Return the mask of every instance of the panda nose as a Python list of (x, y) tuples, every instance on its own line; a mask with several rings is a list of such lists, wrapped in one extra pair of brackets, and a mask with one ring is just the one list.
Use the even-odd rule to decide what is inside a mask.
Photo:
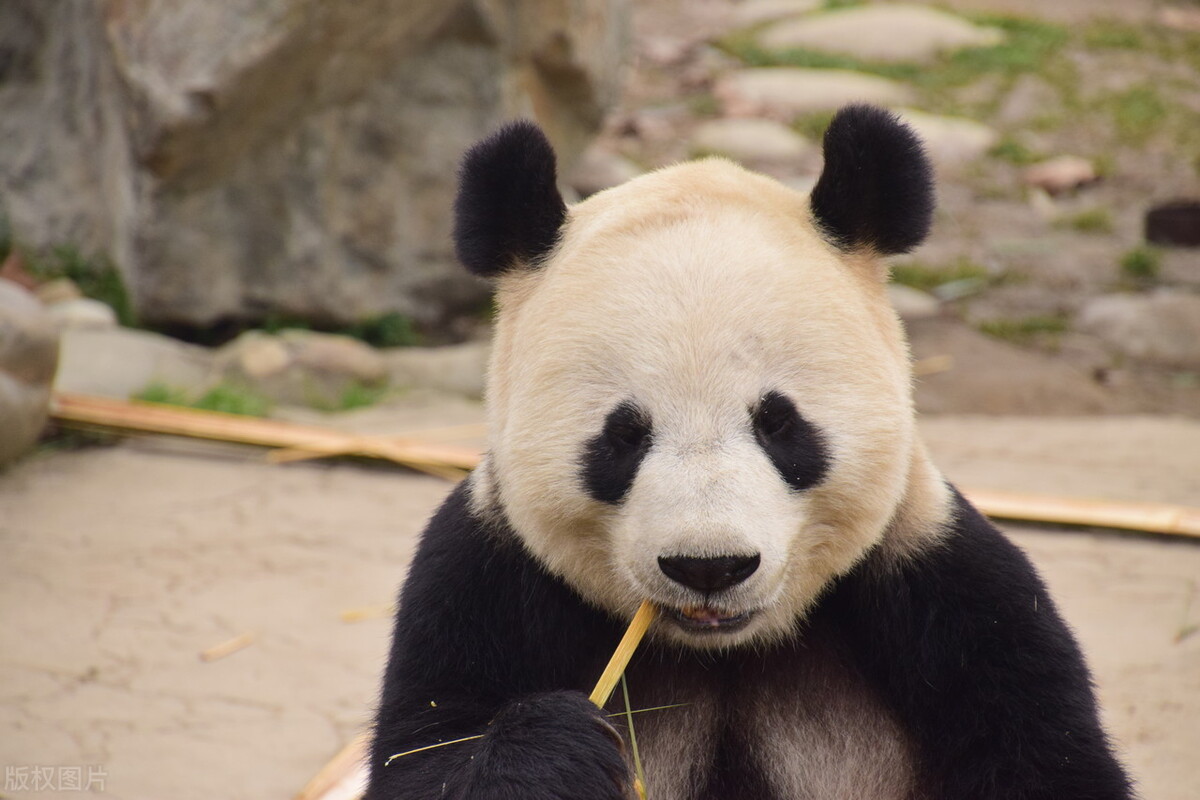
[(718, 591), (737, 585), (745, 580), (756, 571), (760, 564), (760, 554), (749, 556), (727, 556), (711, 558), (704, 558), (677, 556), (673, 557), (658, 557), (658, 562), (663, 573), (676, 582), (693, 589), (704, 592)]

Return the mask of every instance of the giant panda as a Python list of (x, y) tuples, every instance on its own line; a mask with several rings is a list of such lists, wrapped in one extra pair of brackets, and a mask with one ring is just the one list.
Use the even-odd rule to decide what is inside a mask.
[(464, 158), (455, 210), (457, 252), (467, 269), (494, 280), (498, 309), (487, 387), (489, 447), (482, 464), (448, 498), (427, 527), (402, 589), (370, 757), (369, 800), (452, 798), (615, 800), (634, 796), (630, 746), (621, 691), (603, 712), (585, 698), (641, 600), (651, 599), (661, 611), (626, 672), (637, 742), (649, 800), (735, 800), (936, 798), (940, 800), (1129, 798), (1132, 789), (1104, 734), (1081, 652), (1027, 558), (965, 500), (934, 467), (915, 430), (909, 350), (885, 290), (888, 255), (910, 250), (927, 236), (934, 204), (930, 166), (915, 135), (885, 110), (855, 105), (838, 112), (824, 136), (824, 172), (807, 195), (724, 160), (708, 159), (660, 169), (567, 207), (556, 188), (555, 154), (536, 125), (513, 123), (476, 145)]

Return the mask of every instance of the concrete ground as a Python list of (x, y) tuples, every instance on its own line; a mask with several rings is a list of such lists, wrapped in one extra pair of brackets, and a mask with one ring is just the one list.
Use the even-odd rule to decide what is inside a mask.
[[(78, 775), (103, 797), (192, 800), (290, 798), (370, 717), (389, 634), (389, 620), (377, 612), (390, 602), (424, 521), (450, 487), (444, 481), (390, 469), (344, 464), (265, 465), (259, 452), (133, 439), (117, 446), (36, 455), (0, 476), (0, 761), (4, 771), (3, 798), (69, 797)], [(1200, 634), (1186, 635), (1200, 620), (1200, 540), (1005, 525), (1041, 568), (1090, 657), (1110, 727), (1147, 800), (1191, 800), (1200, 784)], [(1162, 418), (1063, 419), (940, 417), (924, 421), (925, 433), (948, 476), (965, 486), (1200, 504), (1200, 423)], [(432, 403), (420, 408), (372, 410), (346, 419), (356, 427), (384, 432), (480, 419), (476, 406)], [(199, 652), (245, 632), (256, 635), (251, 646), (219, 660), (203, 662)], [(341, 612), (366, 607), (367, 620), (343, 622)]]

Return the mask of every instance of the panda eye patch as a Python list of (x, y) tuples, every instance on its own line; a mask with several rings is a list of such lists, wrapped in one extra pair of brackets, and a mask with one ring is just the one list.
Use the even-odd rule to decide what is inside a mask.
[(807, 489), (820, 482), (829, 468), (830, 457), (827, 446), (819, 429), (804, 419), (789, 398), (778, 392), (772, 391), (764, 395), (756, 407), (751, 410), (751, 420), (755, 438), (785, 482), (796, 491)]
[(588, 493), (601, 502), (612, 504), (621, 502), (631, 487), (639, 466), (652, 442), (652, 428), (649, 416), (634, 404), (626, 401), (615, 407), (606, 417), (601, 432), (587, 443), (583, 459), (582, 477)]

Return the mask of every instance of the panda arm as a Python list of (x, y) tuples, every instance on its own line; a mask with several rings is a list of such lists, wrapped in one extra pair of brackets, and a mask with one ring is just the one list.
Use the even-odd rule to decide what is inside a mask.
[[(625, 796), (628, 772), (618, 735), (578, 689), (586, 685), (593, 663), (614, 645), (620, 630), (606, 618), (583, 605), (569, 589), (538, 567), (508, 528), (481, 524), (468, 510), (468, 486), (461, 486), (452, 493), (426, 529), (401, 594), (371, 752), (368, 800), (439, 798), (519, 798), (558, 797), (565, 782), (572, 787), (572, 797), (610, 800)], [(391, 755), (479, 734), (481, 738), (425, 750), (388, 761)]]
[(915, 737), (923, 772), (938, 798), (993, 798), (1113, 800), (1132, 797), (1129, 781), (1114, 756), (1100, 723), (1090, 677), (1079, 648), (1027, 557), (958, 494), (956, 521), (945, 542), (908, 564), (887, 566), (869, 561), (833, 594), (862, 662)]

